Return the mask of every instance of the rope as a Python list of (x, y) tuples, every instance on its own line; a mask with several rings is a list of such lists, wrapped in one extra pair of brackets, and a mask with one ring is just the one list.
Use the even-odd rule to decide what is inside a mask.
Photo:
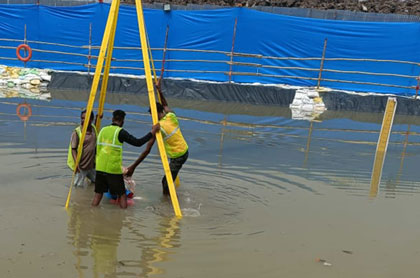
[(32, 58), (31, 62), (35, 62), (52, 63), (59, 63), (73, 65), (80, 65), (86, 67), (87, 67), (87, 65), (83, 63), (71, 62), (56, 61), (52, 60), (33, 60)]
[[(84, 57), (88, 58), (88, 55), (86, 54), (72, 53), (59, 51), (49, 50), (33, 49), (31, 49), (35, 52), (49, 53), (54, 54), (70, 55)], [(93, 57), (92, 55), (91, 57)]]

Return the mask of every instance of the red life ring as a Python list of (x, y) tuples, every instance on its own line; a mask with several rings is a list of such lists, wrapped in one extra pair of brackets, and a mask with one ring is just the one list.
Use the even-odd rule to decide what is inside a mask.
[[(24, 44), (20, 44), (16, 49), (16, 55), (19, 60), (23, 62), (27, 62), (31, 59), (32, 55), (32, 49), (28, 46), (30, 45)], [(28, 53), (29, 54), (25, 57), (23, 57), (20, 55), (20, 51), (22, 48), (26, 50)]]
[[(30, 104), (24, 103), (22, 103), (18, 105), (16, 111), (17, 116), (23, 121), (27, 121), (32, 114), (32, 112)], [(23, 108), (23, 113), (21, 113), (21, 108)]]

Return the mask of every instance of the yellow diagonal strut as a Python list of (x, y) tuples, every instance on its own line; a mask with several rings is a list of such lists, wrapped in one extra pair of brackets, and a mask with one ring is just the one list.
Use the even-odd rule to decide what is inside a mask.
[(377, 194), (382, 174), (382, 171), (386, 154), (387, 149), (390, 135), (397, 105), (397, 101), (395, 97), (389, 97), (387, 103), (385, 111), (381, 129), (378, 141), (372, 173), (371, 181), (370, 196), (374, 198)]
[[(116, 16), (117, 18), (120, 2), (120, 0), (113, 0), (111, 5), (101, 46), (93, 80), (88, 102), (87, 104), (86, 113), (84, 124), (82, 129), (81, 138), (79, 138), (79, 142), (73, 175), (70, 187), (65, 206), (66, 210), (68, 208), (71, 196), (72, 189), (74, 181), (74, 177), (82, 154), (83, 144), (93, 108), (95, 98), (104, 62), (104, 57), (110, 42), (110, 38), (112, 35), (112, 41), (115, 34), (116, 24)], [(112, 51), (108, 54), (112, 55)]]
[[(152, 80), (150, 63), (146, 35), (146, 30), (144, 24), (144, 20), (141, 0), (136, 0), (136, 5), (138, 21), (140, 37), (146, 80), (148, 90), (149, 100), (152, 116), (153, 124), (158, 123), (155, 95), (153, 82)], [(176, 192), (172, 177), (170, 170), (161, 132), (157, 132), (156, 137), (160, 154), (168, 185), (171, 199), (174, 211), (177, 217), (183, 217), (180, 209)]]

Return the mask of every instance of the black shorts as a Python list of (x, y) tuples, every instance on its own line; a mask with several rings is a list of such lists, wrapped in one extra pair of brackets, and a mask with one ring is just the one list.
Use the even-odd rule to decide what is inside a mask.
[(122, 174), (111, 174), (103, 172), (97, 171), (96, 170), (96, 174), (95, 191), (97, 193), (105, 193), (109, 191), (111, 195), (121, 195), (125, 194), (126, 190), (125, 191), (125, 186)]

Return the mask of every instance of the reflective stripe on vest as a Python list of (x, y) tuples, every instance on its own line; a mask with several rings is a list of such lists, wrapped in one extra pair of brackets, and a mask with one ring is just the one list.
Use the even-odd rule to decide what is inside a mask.
[(97, 143), (96, 166), (96, 170), (99, 171), (112, 174), (122, 174), (122, 168), (121, 170), (122, 162), (122, 145), (123, 143), (119, 141), (118, 136), (122, 128), (117, 126), (111, 125), (112, 126), (107, 126), (102, 129), (99, 134)]
[(183, 136), (179, 127), (179, 123), (177, 119), (175, 113), (169, 112), (159, 121), (161, 129), (160, 129), (163, 134), (165, 149), (167, 153), (170, 158), (176, 158), (182, 156), (188, 150), (188, 146)]
[[(71, 139), (70, 137), (70, 141), (68, 149), (68, 153), (67, 164), (70, 169), (74, 171), (75, 162), (73, 158), (71, 144)], [(77, 133), (79, 140), (81, 137), (81, 128), (79, 125), (76, 129), (75, 127), (76, 135)], [(97, 140), (98, 136), (97, 131), (95, 126), (93, 125), (91, 125), (93, 130), (94, 130), (95, 134), (95, 137)]]

